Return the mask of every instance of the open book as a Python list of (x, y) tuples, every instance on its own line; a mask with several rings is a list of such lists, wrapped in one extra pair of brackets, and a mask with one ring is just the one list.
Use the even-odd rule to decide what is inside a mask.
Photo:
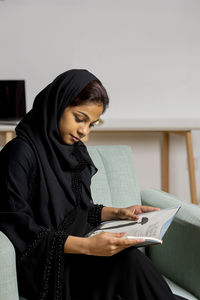
[(138, 215), (139, 219), (135, 221), (127, 220), (113, 220), (104, 222), (99, 226), (89, 233), (87, 236), (91, 236), (103, 232), (112, 232), (117, 233), (122, 232), (126, 232), (124, 237), (129, 238), (141, 238), (146, 241), (140, 243), (135, 246), (137, 247), (144, 246), (154, 244), (162, 244), (162, 239), (164, 235), (171, 223), (176, 214), (180, 208), (180, 206), (177, 207), (167, 208), (156, 211), (144, 213)]

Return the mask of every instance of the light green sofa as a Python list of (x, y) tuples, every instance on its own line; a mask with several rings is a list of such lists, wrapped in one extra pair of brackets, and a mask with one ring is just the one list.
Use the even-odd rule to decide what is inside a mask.
[[(169, 194), (156, 190), (144, 190), (140, 192), (135, 175), (133, 161), (133, 154), (131, 148), (127, 146), (90, 146), (88, 149), (91, 156), (99, 171), (92, 179), (92, 192), (94, 203), (101, 203), (108, 206), (124, 207), (136, 204), (152, 205), (163, 208), (177, 205), (181, 205), (182, 207), (165, 236), (164, 241), (162, 245), (151, 246), (145, 249), (146, 254), (151, 258), (155, 265), (159, 270), (167, 279), (174, 293), (185, 297), (190, 300), (200, 299), (200, 286), (199, 282), (200, 278), (200, 208), (194, 205), (185, 203), (175, 198)], [(5, 235), (0, 232), (0, 300), (19, 300), (18, 296), (15, 261), (15, 252), (13, 246)]]

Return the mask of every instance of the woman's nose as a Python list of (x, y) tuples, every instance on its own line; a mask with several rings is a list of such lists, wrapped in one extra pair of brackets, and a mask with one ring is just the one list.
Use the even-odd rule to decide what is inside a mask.
[(82, 125), (84, 126), (80, 126), (78, 129), (78, 133), (82, 135), (83, 136), (89, 135), (88, 134), (90, 130), (89, 126), (87, 125)]

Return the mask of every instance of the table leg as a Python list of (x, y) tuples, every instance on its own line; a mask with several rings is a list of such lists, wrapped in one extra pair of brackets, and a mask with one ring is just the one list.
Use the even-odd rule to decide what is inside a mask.
[(9, 141), (13, 139), (14, 135), (14, 132), (10, 131), (6, 131), (8, 132), (5, 132), (5, 144), (9, 142)]
[(193, 149), (192, 140), (192, 136), (191, 131), (187, 131), (185, 134), (187, 150), (188, 167), (189, 173), (190, 186), (191, 202), (194, 204), (198, 204), (197, 198), (196, 183), (195, 175), (194, 162)]
[(162, 152), (162, 190), (166, 192), (169, 192), (169, 132), (163, 132)]

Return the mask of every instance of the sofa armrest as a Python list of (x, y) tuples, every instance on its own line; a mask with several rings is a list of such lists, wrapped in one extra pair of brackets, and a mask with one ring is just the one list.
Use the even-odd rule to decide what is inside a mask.
[(17, 283), (16, 268), (16, 264), (15, 251), (13, 246), (9, 239), (0, 231), (0, 300), (19, 300)]
[(187, 290), (200, 299), (200, 287), (199, 283), (200, 273), (200, 207), (193, 204), (188, 204), (167, 193), (156, 190), (144, 190), (141, 192), (142, 204), (163, 208), (181, 205), (181, 208), (175, 218), (164, 237), (162, 245), (154, 246), (150, 246), (148, 249), (148, 254), (160, 272), (173, 281)]

